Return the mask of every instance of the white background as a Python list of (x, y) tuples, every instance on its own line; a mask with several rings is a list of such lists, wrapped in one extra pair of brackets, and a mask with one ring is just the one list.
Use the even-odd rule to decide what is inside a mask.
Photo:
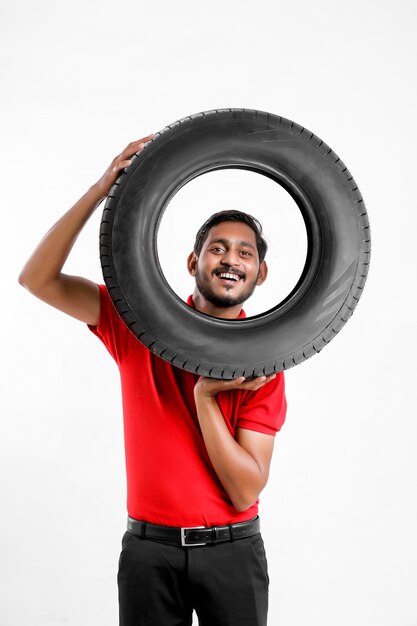
[[(126, 518), (121, 399), (117, 366), (86, 326), (37, 300), (17, 284), (17, 276), (33, 249), (52, 224), (80, 197), (128, 142), (159, 130), (183, 116), (215, 108), (244, 107), (272, 112), (300, 123), (329, 144), (347, 165), (361, 189), (371, 221), (373, 244), (371, 269), (364, 295), (348, 324), (322, 353), (287, 372), (288, 418), (276, 441), (271, 478), (261, 498), (262, 525), (270, 569), (270, 624), (284, 626), (417, 626), (417, 575), (416, 434), (414, 354), (416, 349), (415, 282), (416, 4), (412, 0), (382, 1), (370, 0), (298, 2), (261, 1), (161, 2), (50, 0), (5, 2), (1, 0), (1, 112), (2, 231), (0, 253), (3, 270), (0, 471), (0, 624), (6, 626), (117, 625), (117, 562)], [(63, 271), (102, 282), (98, 252), (99, 208), (79, 237)], [(254, 195), (251, 210), (256, 215), (272, 191)], [(264, 226), (271, 241), (282, 226), (276, 212), (276, 224)], [(214, 201), (222, 195), (230, 180), (216, 180)]]

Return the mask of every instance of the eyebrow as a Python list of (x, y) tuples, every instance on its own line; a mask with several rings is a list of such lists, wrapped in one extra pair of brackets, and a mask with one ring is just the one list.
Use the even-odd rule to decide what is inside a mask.
[[(218, 239), (214, 239), (210, 241), (208, 245), (211, 245), (215, 243), (221, 243), (225, 245), (231, 244), (230, 243), (230, 241), (225, 239), (220, 238)], [(251, 243), (244, 241), (240, 241), (238, 245), (251, 248), (254, 250), (257, 249)]]

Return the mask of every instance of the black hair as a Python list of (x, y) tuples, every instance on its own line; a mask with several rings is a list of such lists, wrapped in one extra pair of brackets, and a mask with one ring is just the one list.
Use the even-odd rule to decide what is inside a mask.
[(260, 264), (264, 259), (268, 248), (266, 240), (262, 237), (262, 226), (260, 222), (250, 214), (235, 210), (224, 210), (214, 214), (201, 226), (196, 235), (194, 246), (194, 252), (198, 257), (211, 228), (223, 222), (241, 222), (247, 224), (255, 232), (256, 238), (256, 242)]

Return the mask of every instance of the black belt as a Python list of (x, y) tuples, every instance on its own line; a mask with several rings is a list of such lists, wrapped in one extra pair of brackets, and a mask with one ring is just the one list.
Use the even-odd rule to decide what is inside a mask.
[(213, 544), (226, 541), (233, 541), (254, 535), (260, 532), (260, 522), (259, 517), (246, 521), (222, 526), (206, 527), (174, 527), (157, 525), (138, 520), (128, 517), (127, 530), (132, 533), (138, 535), (143, 539), (156, 540), (164, 540), (177, 542), (180, 546), (191, 546)]

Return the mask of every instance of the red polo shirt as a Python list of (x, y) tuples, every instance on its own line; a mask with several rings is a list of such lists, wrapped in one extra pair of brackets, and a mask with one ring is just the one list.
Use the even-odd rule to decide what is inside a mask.
[[(218, 478), (207, 453), (196, 412), (193, 391), (199, 376), (173, 366), (148, 350), (129, 330), (119, 316), (114, 307), (105, 285), (100, 284), (100, 316), (98, 326), (87, 326), (103, 343), (119, 367), (123, 406), (127, 485), (127, 510), (130, 517), (158, 524), (176, 526), (214, 526), (251, 519), (258, 514), (258, 501), (245, 512), (237, 512)], [(286, 411), (283, 372), (258, 391), (231, 390), (218, 393), (216, 397), (221, 411), (230, 432), (234, 437), (239, 427), (275, 436), (284, 422)], [(187, 302), (193, 306), (191, 296)]]

